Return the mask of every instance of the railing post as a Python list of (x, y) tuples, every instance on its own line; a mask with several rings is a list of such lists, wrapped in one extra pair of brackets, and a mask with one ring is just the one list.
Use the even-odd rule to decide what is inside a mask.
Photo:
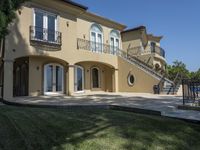
[(183, 98), (183, 105), (185, 105), (185, 91), (184, 84), (184, 80), (182, 78), (182, 92), (183, 96), (182, 94)]

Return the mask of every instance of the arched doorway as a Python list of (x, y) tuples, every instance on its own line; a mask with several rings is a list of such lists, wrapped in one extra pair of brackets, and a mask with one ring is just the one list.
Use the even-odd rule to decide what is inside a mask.
[(28, 58), (20, 58), (22, 59), (17, 59), (14, 63), (13, 78), (14, 78), (13, 81), (13, 96), (28, 96), (28, 86), (29, 70), (29, 63)]
[(83, 67), (79, 66), (75, 66), (75, 84), (74, 82), (75, 88), (75, 92), (83, 92), (84, 90), (84, 71)]
[(46, 95), (63, 94), (64, 92), (64, 67), (62, 65), (55, 63), (49, 63), (51, 64), (46, 64), (44, 67), (44, 94)]
[(100, 72), (99, 68), (95, 67), (94, 66), (91, 70), (92, 82), (92, 88), (96, 89), (94, 88), (100, 88)]

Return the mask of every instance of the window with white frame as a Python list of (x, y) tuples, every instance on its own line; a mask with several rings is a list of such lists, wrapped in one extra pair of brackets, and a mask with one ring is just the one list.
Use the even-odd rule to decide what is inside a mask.
[(53, 42), (57, 41), (56, 40), (57, 22), (57, 15), (41, 10), (37, 9), (34, 9), (34, 25), (35, 31), (34, 29), (35, 38), (39, 40), (43, 40)]
[(96, 24), (94, 24), (91, 26), (90, 33), (91, 49), (92, 51), (97, 52), (102, 52), (103, 48), (103, 31), (100, 25)]
[(120, 35), (118, 31), (114, 30), (113, 29), (110, 33), (110, 40), (111, 54), (114, 54), (115, 55), (117, 51), (120, 47)]

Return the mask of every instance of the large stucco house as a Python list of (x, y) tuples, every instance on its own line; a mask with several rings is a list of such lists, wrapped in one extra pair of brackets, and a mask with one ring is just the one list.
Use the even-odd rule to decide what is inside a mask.
[(166, 82), (170, 84), (171, 82), (163, 76), (166, 63), (164, 50), (160, 46), (160, 41), (162, 37), (148, 34), (144, 26), (126, 30), (126, 26), (106, 18), (97, 15), (87, 11), (87, 7), (68, 0), (33, 0), (24, 4), (17, 12), (17, 18), (9, 27), (10, 32), (5, 40), (1, 57), (1, 95), (6, 100), (18, 96), (62, 95), (71, 95), (80, 93), (97, 91), (114, 92), (140, 92), (153, 93), (153, 85), (165, 86)]

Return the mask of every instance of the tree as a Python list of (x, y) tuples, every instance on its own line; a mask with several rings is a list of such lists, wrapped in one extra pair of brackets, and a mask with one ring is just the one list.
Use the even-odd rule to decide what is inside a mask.
[(170, 65), (167, 66), (167, 70), (168, 78), (173, 81), (177, 78), (177, 76), (178, 75), (179, 75), (178, 77), (180, 78), (188, 78), (190, 77), (190, 73), (189, 72), (186, 68), (186, 65), (181, 61), (175, 60), (177, 61), (174, 61), (172, 66)]
[(16, 13), (15, 15), (16, 10), (20, 8), (21, 4), (25, 2), (27, 0), (0, 0), (0, 49), (2, 53), (3, 47), (3, 40), (8, 33), (9, 33), (8, 30), (8, 26), (16, 17)]
[(7, 28), (9, 24), (13, 21), (13, 18), (14, 20), (16, 16), (15, 14), (16, 10), (20, 8), (21, 4), (25, 2), (27, 0), (1, 0), (0, 3), (0, 39), (4, 38), (8, 32)]
[(190, 74), (190, 78), (196, 80), (200, 80), (200, 69), (199, 67), (198, 71), (194, 72), (191, 72)]

